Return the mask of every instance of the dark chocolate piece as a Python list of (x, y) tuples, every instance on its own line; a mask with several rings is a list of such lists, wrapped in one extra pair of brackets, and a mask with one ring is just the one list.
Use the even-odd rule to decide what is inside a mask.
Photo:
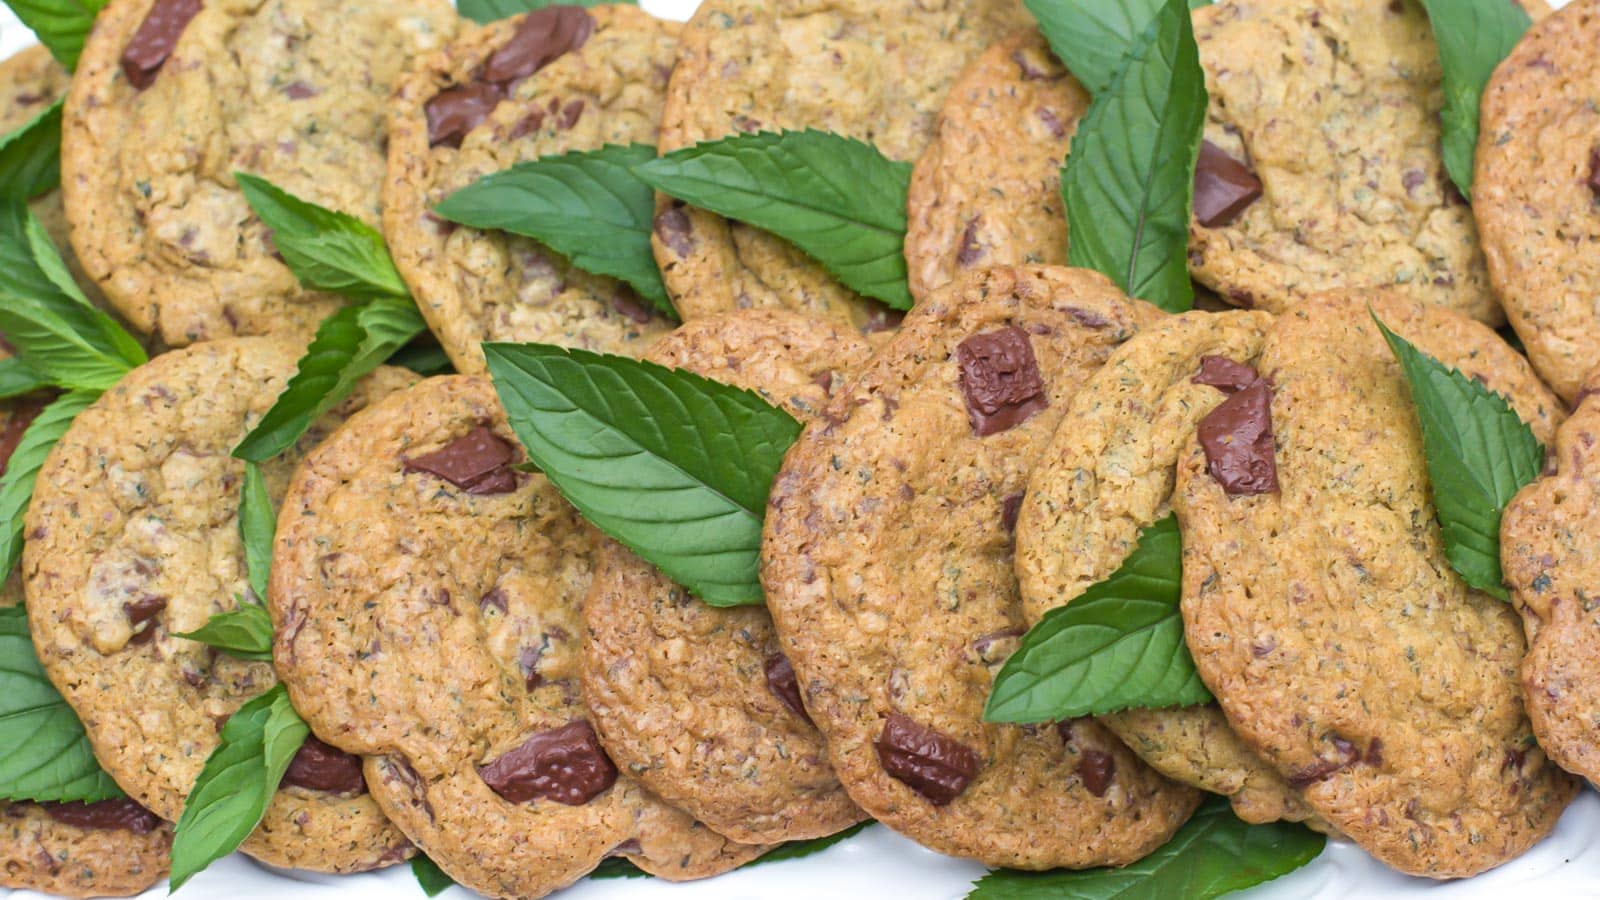
[(986, 251), (977, 238), (977, 232), (982, 220), (981, 215), (975, 215), (968, 219), (963, 230), (957, 254), (956, 261), (958, 265), (964, 268), (970, 267), (981, 260), (986, 255)]
[(1288, 783), (1297, 790), (1301, 790), (1361, 761), (1363, 753), (1353, 743), (1338, 736), (1331, 737), (1332, 755), (1319, 755), (1318, 762), (1309, 767), (1290, 774), (1287, 779)]
[(506, 493), (516, 488), (516, 473), (509, 467), (516, 457), (515, 448), (483, 424), (436, 452), (404, 460), (404, 469), (409, 472), (425, 472), (439, 477), (475, 495)]
[(691, 227), (688, 217), (681, 205), (674, 203), (661, 211), (654, 219), (654, 230), (657, 238), (677, 256), (681, 258), (689, 256), (693, 250), (693, 244), (690, 237)]
[(313, 735), (308, 735), (287, 768), (281, 783), (310, 790), (349, 795), (364, 793), (366, 788), (360, 759), (323, 742)]
[(1221, 485), (1226, 493), (1233, 496), (1276, 493), (1279, 488), (1274, 455), (1274, 442), (1271, 419), (1271, 388), (1264, 379), (1257, 379), (1254, 383), (1232, 395), (1204, 418), (1198, 424), (1198, 435), (1208, 462), (1208, 471)]
[(202, 0), (157, 0), (124, 49), (120, 61), (125, 77), (137, 89), (142, 91), (153, 84), (160, 70), (172, 53), (188, 24), (203, 8)]
[(78, 828), (100, 830), (124, 830), (145, 835), (161, 826), (161, 819), (131, 799), (121, 798), (89, 803), (76, 802), (64, 803), (41, 803), (41, 808), (54, 820)]
[(163, 596), (146, 595), (137, 600), (125, 602), (123, 606), (125, 613), (129, 618), (131, 624), (136, 627), (148, 621), (165, 609), (169, 599)]
[(495, 793), (512, 803), (525, 803), (539, 798), (573, 806), (582, 805), (609, 788), (616, 781), (617, 769), (601, 747), (592, 726), (586, 720), (575, 720), (563, 726), (532, 735), (520, 746), (479, 769), (480, 776)]
[(1208, 355), (1201, 358), (1199, 371), (1192, 380), (1193, 383), (1215, 387), (1224, 393), (1231, 395), (1253, 384), (1260, 377), (1253, 367), (1222, 356)]
[(1026, 495), (1021, 492), (1005, 496), (1002, 500), (1002, 524), (1007, 532), (1014, 532), (1016, 527), (1021, 506)]
[(482, 77), (485, 81), (507, 84), (530, 76), (568, 52), (581, 48), (594, 31), (595, 23), (588, 11), (580, 6), (561, 5), (545, 7), (526, 14), (518, 24), (512, 38), (489, 57), (483, 68)]
[(1115, 759), (1109, 754), (1093, 748), (1083, 750), (1077, 768), (1077, 774), (1087, 790), (1097, 798), (1104, 797), (1115, 777)]
[(1593, 193), (1600, 195), (1600, 146), (1591, 151), (1589, 162), (1589, 174), (1587, 183)]
[(1015, 325), (968, 337), (956, 347), (956, 356), (960, 371), (960, 382), (971, 426), (977, 435), (985, 436), (1005, 431), (1020, 424), (1047, 406), (1042, 378), (1028, 335)]
[(1252, 203), (1262, 195), (1262, 183), (1251, 170), (1209, 141), (1202, 141), (1195, 174), (1193, 207), (1196, 220), (1203, 226), (1209, 228), (1224, 226), (1230, 223)]
[(764, 662), (765, 679), (770, 692), (789, 710), (809, 723), (812, 721), (804, 706), (796, 675), (788, 658), (780, 652), (768, 656)]
[(903, 783), (935, 806), (944, 806), (959, 796), (978, 773), (982, 761), (977, 753), (958, 741), (922, 725), (900, 713), (890, 713), (875, 746), (879, 759), (887, 774)]
[(480, 82), (443, 91), (428, 101), (425, 107), (430, 146), (446, 146), (459, 148), (465, 136), (485, 120), (504, 97), (504, 91), (499, 85)]

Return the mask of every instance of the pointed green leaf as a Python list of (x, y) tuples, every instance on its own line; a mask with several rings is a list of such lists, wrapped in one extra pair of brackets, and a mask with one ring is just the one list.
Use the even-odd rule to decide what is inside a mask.
[(109, 0), (6, 0), (7, 5), (69, 71), (75, 69), (84, 45), (98, 12), (106, 6)]
[(248, 461), (245, 466), (245, 477), (241, 487), (241, 500), (239, 508), (239, 531), (246, 558), (248, 580), (257, 602), (265, 602), (270, 574), (276, 525), (276, 517), (264, 476), (257, 463)]
[(457, 884), (438, 865), (425, 855), (418, 853), (410, 862), (411, 872), (426, 896), (432, 898)]
[(234, 173), (240, 189), (258, 217), (271, 231), (275, 248), (305, 288), (339, 294), (357, 300), (376, 298), (409, 298), (409, 293), (392, 261), (380, 232), (353, 216), (328, 209), (295, 196), (260, 177), (244, 173)]
[(243, 600), (236, 609), (212, 615), (205, 625), (193, 632), (178, 633), (174, 636), (196, 641), (225, 652), (237, 658), (249, 660), (271, 661), (273, 629), (269, 614), (263, 606)]
[(30, 366), (24, 361), (15, 357), (0, 358), (0, 399), (11, 399), (50, 387), (53, 383), (50, 379)]
[[(1093, 96), (1107, 88), (1162, 5), (1161, 0), (1024, 0), (1024, 4), (1034, 16), (1057, 58), (1065, 62), (1074, 75)], [(1187, 0), (1191, 9), (1209, 5), (1212, 0)]]
[(639, 868), (625, 857), (617, 856), (604, 859), (587, 877), (593, 879), (619, 879), (650, 878), (650, 874)]
[(576, 5), (588, 7), (600, 5), (604, 3), (624, 3), (636, 6), (637, 0), (458, 0), (457, 7), (461, 15), (481, 24), (486, 24), (516, 15), (554, 5)]
[(1531, 25), (1531, 19), (1518, 3), (1505, 0), (1423, 0), (1439, 50), (1445, 103), (1441, 111), (1442, 145), (1446, 168), (1462, 196), (1470, 199), (1482, 93), (1494, 70)]
[(871, 820), (858, 823), (833, 834), (814, 839), (789, 841), (780, 845), (740, 868), (745, 869), (769, 863), (805, 858), (824, 851), (855, 836), (873, 823)]
[(56, 188), (59, 183), (59, 169), (62, 111), (62, 103), (59, 99), (21, 127), (0, 138), (0, 197), (29, 200)]
[(26, 429), (0, 477), (0, 580), (7, 578), (15, 569), (21, 558), (26, 515), (37, 476), (51, 449), (68, 429), (75, 417), (97, 399), (99, 392), (73, 391), (58, 398), (45, 408)]
[(431, 334), (425, 333), (391, 355), (385, 364), (406, 368), (425, 377), (454, 373), (453, 365), (445, 352)]

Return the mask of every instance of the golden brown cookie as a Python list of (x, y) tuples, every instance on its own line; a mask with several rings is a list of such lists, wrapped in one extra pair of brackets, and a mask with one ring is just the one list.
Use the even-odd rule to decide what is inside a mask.
[(581, 271), (535, 241), (499, 232), (487, 232), (442, 221), (430, 211), (434, 205), (482, 177), (542, 156), (597, 149), (606, 144), (655, 143), (666, 81), (676, 58), (678, 24), (657, 19), (635, 7), (618, 5), (590, 8), (551, 7), (469, 31), (443, 51), (429, 56), (401, 80), (390, 114), (388, 174), (383, 193), (385, 235), (398, 269), (459, 372), (484, 374), (481, 341), (536, 341), (633, 356), (672, 326), (622, 282)]
[(1548, 439), (1562, 415), (1560, 403), (1538, 380), (1528, 363), (1486, 327), (1454, 312), (1374, 291), (1311, 297), (1277, 317), (1258, 358), (1261, 380), (1236, 393), (1203, 420), (1180, 459), (1173, 503), (1184, 531), (1183, 612), (1187, 640), (1201, 675), (1244, 742), (1277, 768), (1323, 819), (1387, 865), (1406, 873), (1439, 878), (1471, 876), (1515, 857), (1548, 833), (1578, 787), (1535, 746), (1517, 675), (1525, 645), (1511, 606), (1467, 587), (1447, 562), (1433, 505), (1417, 417), (1404, 377), (1368, 310), (1423, 351), (1506, 395), (1537, 434)]
[[(33, 638), (48, 676), (81, 718), (101, 765), (134, 798), (167, 821), (176, 821), (227, 717), (275, 683), (270, 663), (244, 661), (175, 635), (201, 628), (213, 614), (233, 609), (248, 590), (236, 513), (244, 464), (228, 454), (271, 406), (294, 371), (302, 348), (286, 338), (250, 338), (211, 342), (164, 355), (132, 372), (79, 416), (46, 459), (29, 509), (22, 571)], [(269, 805), (261, 825), (240, 849), (273, 865), (336, 872), (362, 871), (410, 856), (410, 844), (381, 814), (358, 779), (331, 790), (317, 789), (290, 776)], [(291, 471), (304, 453), (353, 410), (416, 379), (405, 370), (382, 368), (359, 384), (352, 396), (317, 423), (293, 449), (262, 467), (272, 496), (281, 498)]]
[(340, 303), (334, 296), (305, 291), (277, 256), (268, 231), (254, 215), (231, 175), (238, 170), (260, 175), (299, 197), (377, 224), (384, 167), (385, 107), (393, 82), (414, 55), (442, 46), (456, 32), (456, 13), (443, 0), (120, 0), (103, 10), (85, 47), (66, 105), (63, 129), (62, 180), (74, 247), (83, 265), (130, 324), (173, 347), (220, 337), (281, 332), (306, 335)]
[[(679, 60), (668, 87), (660, 144), (662, 153), (740, 133), (815, 128), (869, 141), (891, 159), (915, 161), (934, 135), (936, 115), (951, 84), (967, 62), (994, 41), (1031, 21), (1017, 0), (950, 0), (935, 5), (895, 0), (711, 0), (700, 6), (683, 33)], [(843, 320), (861, 329), (880, 330), (895, 318), (885, 306), (857, 297), (798, 249), (762, 231), (662, 197), (656, 218), (654, 245), (665, 283), (685, 319), (738, 308), (782, 307)]]
[(730, 842), (621, 775), (595, 739), (579, 680), (580, 604), (590, 585), (594, 554), (602, 539), (543, 477), (514, 470), (522, 454), (487, 378), (452, 376), (427, 380), (354, 418), (307, 458), (290, 487), (277, 538), (269, 605), (278, 628), (274, 658), (299, 711), (339, 748), (363, 756), (375, 799), (425, 853), (461, 884), (492, 897), (535, 898), (574, 882), (610, 855), (623, 855), (654, 875), (676, 880), (710, 876), (734, 868), (766, 849)]
[(1016, 32), (993, 45), (967, 66), (952, 86), (940, 112), (936, 134), (914, 167), (907, 203), (908, 226), (904, 244), (910, 290), (919, 299), (969, 268), (1033, 263), (1064, 264), (1067, 259), (1067, 227), (1058, 178), (1080, 116), (1088, 109), (1089, 95), (1055, 58), (1036, 28)]
[(790, 451), (774, 484), (764, 531), (761, 578), (785, 655), (792, 661), (805, 706), (827, 739), (830, 758), (849, 794), (868, 814), (930, 848), (1000, 866), (1034, 869), (1127, 864), (1160, 846), (1196, 807), (1199, 792), (1165, 781), (1092, 719), (1036, 728), (987, 723), (981, 718), (993, 674), (1015, 647), (1024, 625), (1015, 579), (1006, 500), (1019, 492), (1078, 386), (1139, 328), (1163, 317), (1153, 306), (1125, 299), (1105, 278), (1084, 270), (1047, 267), (1000, 268), (970, 273), (921, 303)]
[(31, 890), (71, 898), (130, 896), (144, 892), (166, 876), (173, 828), (129, 799), (93, 803), (49, 804), (0, 802), (0, 888)]

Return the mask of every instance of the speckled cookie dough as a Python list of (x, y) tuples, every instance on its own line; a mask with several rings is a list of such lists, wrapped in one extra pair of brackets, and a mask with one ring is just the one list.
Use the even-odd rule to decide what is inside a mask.
[[(1230, 405), (1265, 385), (1250, 416), (1207, 416), (1180, 458), (1174, 502), (1184, 534), (1183, 609), (1186, 637), (1201, 675), (1244, 742), (1277, 768), (1324, 820), (1381, 861), (1402, 872), (1436, 878), (1467, 877), (1512, 859), (1548, 833), (1579, 786), (1538, 749), (1524, 707), (1517, 673), (1526, 647), (1511, 605), (1466, 587), (1447, 562), (1432, 501), (1416, 412), (1398, 365), (1368, 311), (1422, 350), (1506, 395), (1538, 436), (1549, 438), (1562, 415), (1560, 402), (1537, 379), (1528, 363), (1486, 327), (1453, 312), (1376, 291), (1311, 297), (1277, 317), (1259, 356), (1260, 383), (1231, 396)], [(1251, 424), (1265, 425), (1264, 455), (1247, 468), (1235, 465)]]
[(173, 828), (126, 799), (92, 804), (45, 804), (0, 802), (0, 888), (31, 890), (64, 897), (79, 898), (133, 896), (155, 885), (166, 876)]
[[(659, 146), (663, 152), (744, 132), (815, 128), (869, 141), (890, 158), (914, 162), (934, 135), (937, 114), (950, 86), (966, 63), (993, 42), (1032, 21), (1017, 0), (935, 0), (923, 4), (904, 0), (710, 0), (699, 7), (684, 32), (679, 61), (669, 84)], [(668, 288), (684, 318), (747, 307), (783, 307), (847, 321), (857, 327), (879, 331), (895, 318), (881, 305), (855, 296), (797, 248), (758, 230), (661, 197), (655, 224), (655, 253)]]
[(65, 107), (61, 176), (74, 247), (85, 268), (100, 284), (110, 301), (134, 327), (174, 347), (221, 337), (282, 332), (306, 335), (340, 304), (334, 296), (304, 291), (277, 255), (268, 230), (255, 218), (231, 174), (238, 170), (260, 175), (299, 197), (378, 224), (384, 167), (385, 107), (392, 84), (413, 56), (442, 46), (456, 31), (456, 15), (446, 0), (205, 0), (114, 0), (101, 14), (85, 48)]
[[(213, 614), (234, 608), (248, 590), (236, 511), (244, 463), (228, 455), (280, 394), (303, 348), (288, 339), (250, 338), (210, 342), (159, 357), (131, 373), (79, 416), (45, 461), (29, 510), (22, 570), (34, 641), (49, 677), (81, 718), (101, 765), (137, 801), (168, 821), (176, 821), (224, 722), (240, 705), (274, 685), (271, 663), (242, 661), (175, 634), (199, 629)], [(259, 828), (241, 849), (273, 865), (336, 872), (361, 871), (407, 858), (411, 847), (358, 785), (346, 791), (319, 791), (288, 783), (276, 793)], [(305, 452), (355, 409), (416, 379), (409, 371), (383, 368), (359, 384), (353, 396), (314, 426), (295, 448), (263, 467), (272, 496), (281, 497), (292, 469)]]
[[(814, 838), (834, 833), (864, 817), (844, 792), (827, 761), (824, 741), (805, 713), (790, 665), (780, 651), (769, 613), (761, 606), (716, 608), (703, 603), (622, 546), (610, 542), (600, 554), (594, 583), (584, 606), (583, 683), (597, 729), (613, 760), (647, 787), (729, 837), (746, 842), (775, 842)], [(746, 310), (693, 320), (656, 345), (646, 358), (757, 392), (804, 423), (818, 419), (831, 394), (869, 356), (866, 341), (842, 324), (779, 310)]]
[(919, 299), (971, 268), (1032, 263), (1063, 264), (1067, 261), (1067, 226), (1058, 177), (1080, 116), (1088, 109), (1089, 95), (1052, 54), (1037, 29), (1028, 28), (997, 42), (967, 66), (952, 86), (942, 108), (934, 138), (915, 165), (907, 202), (908, 224), (905, 246), (910, 291)]
[(275, 658), (298, 710), (339, 748), (362, 755), (375, 798), (402, 829), (457, 882), (492, 897), (539, 897), (581, 878), (609, 855), (623, 855), (653, 874), (676, 880), (712, 876), (736, 867), (766, 849), (733, 843), (649, 794), (613, 764), (595, 739), (579, 680), (580, 601), (590, 586), (594, 555), (602, 539), (543, 477), (514, 470), (522, 454), (488, 379), (454, 376), (433, 379), (367, 410), (312, 453), (294, 478), (280, 519), (269, 604), (278, 627)]
[[(432, 215), (431, 207), (481, 177), (542, 156), (597, 149), (606, 144), (655, 143), (666, 83), (675, 61), (678, 24), (659, 20), (631, 6), (600, 6), (586, 12), (558, 6), (468, 32), (443, 52), (430, 56), (402, 80), (391, 109), (388, 175), (384, 190), (384, 231), (398, 268), (458, 371), (482, 375), (486, 370), (479, 345), (484, 340), (544, 342), (635, 356), (672, 326), (622, 282), (584, 272), (533, 240), (454, 225)], [(507, 75), (501, 69), (513, 69), (508, 88), (488, 78)]]
[[(1437, 49), (1428, 20), (1418, 0), (1223, 0), (1194, 12), (1195, 30), (1211, 99), (1200, 166), (1190, 244), (1190, 269), (1195, 278), (1237, 305), (1279, 311), (1316, 292), (1345, 287), (1390, 286), (1408, 298), (1454, 309), (1495, 325), (1504, 319), (1491, 290), (1471, 211), (1451, 186), (1443, 165), (1438, 114), (1443, 102)], [(1259, 178), (1261, 195), (1244, 207), (1207, 198), (1239, 195), (1205, 190), (1208, 172), (1235, 183)]]
[(1013, 568), (1007, 501), (1020, 491), (1077, 387), (1138, 329), (1163, 317), (1153, 306), (1123, 298), (1107, 280), (1089, 271), (1050, 267), (1000, 268), (969, 274), (921, 303), (790, 451), (775, 481), (764, 532), (761, 578), (783, 651), (792, 663), (805, 706), (824, 734), (836, 772), (854, 800), (871, 816), (932, 849), (998, 866), (1034, 869), (1127, 864), (1161, 845), (1188, 817), (1201, 795), (1158, 776), (1092, 719), (1035, 728), (987, 723), (981, 718), (993, 675), (1015, 647), (1024, 625)]

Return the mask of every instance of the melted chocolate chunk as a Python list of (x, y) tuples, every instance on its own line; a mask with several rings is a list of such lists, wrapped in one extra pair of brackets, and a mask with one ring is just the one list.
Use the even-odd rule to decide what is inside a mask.
[(1019, 492), (1005, 496), (1002, 500), (1002, 524), (1007, 532), (1014, 532), (1016, 527), (1021, 506), (1025, 497), (1024, 493)]
[(662, 210), (654, 219), (654, 230), (658, 239), (679, 258), (689, 257), (693, 250), (693, 243), (690, 237), (691, 227), (687, 214), (680, 204), (673, 204)]
[(364, 793), (367, 789), (363, 776), (360, 759), (323, 742), (313, 735), (308, 735), (285, 771), (281, 783), (309, 790), (348, 795)]
[(428, 101), (425, 107), (430, 147), (445, 146), (459, 148), (465, 136), (485, 120), (504, 97), (504, 90), (496, 84), (480, 82), (443, 91)]
[(516, 473), (508, 467), (516, 458), (515, 448), (487, 427), (481, 425), (437, 451), (403, 461), (406, 472), (423, 472), (437, 476), (475, 495), (506, 493), (516, 488)]
[(1271, 390), (1265, 379), (1257, 379), (1254, 383), (1232, 395), (1204, 418), (1198, 424), (1198, 435), (1208, 462), (1208, 470), (1230, 496), (1276, 493), (1279, 488), (1274, 455), (1274, 442), (1271, 419)]
[(160, 826), (162, 820), (130, 798), (122, 798), (89, 803), (43, 803), (39, 806), (54, 820), (78, 828), (100, 830), (125, 830), (140, 834), (147, 834)]
[(1192, 379), (1192, 383), (1215, 387), (1224, 393), (1231, 395), (1240, 391), (1257, 381), (1259, 376), (1255, 369), (1247, 365), (1222, 356), (1208, 355), (1201, 358), (1199, 371)]
[(960, 795), (979, 771), (981, 762), (977, 753), (954, 739), (922, 725), (900, 713), (891, 713), (875, 745), (879, 759), (887, 774), (903, 783), (935, 806), (947, 805)]
[(580, 6), (547, 6), (526, 14), (519, 23), (511, 39), (488, 58), (482, 73), (483, 80), (505, 84), (528, 77), (567, 53), (581, 48), (594, 31), (595, 23), (587, 10)]
[(804, 706), (796, 676), (791, 663), (783, 653), (774, 653), (766, 658), (764, 665), (766, 683), (770, 692), (789, 710), (809, 723), (812, 721)]
[(1293, 773), (1287, 779), (1288, 783), (1297, 790), (1301, 790), (1361, 761), (1362, 753), (1354, 744), (1342, 738), (1336, 736), (1331, 739), (1332, 753), (1319, 757), (1317, 762), (1311, 766)]
[(960, 382), (971, 426), (979, 437), (1006, 431), (1020, 424), (1047, 406), (1041, 374), (1028, 335), (1015, 325), (968, 337), (955, 349), (960, 372)]
[(1228, 225), (1252, 203), (1262, 195), (1262, 184), (1255, 174), (1220, 148), (1208, 141), (1203, 141), (1199, 153), (1195, 177), (1193, 209), (1196, 220), (1204, 227), (1210, 228)]
[(123, 608), (131, 623), (135, 627), (145, 623), (164, 610), (168, 602), (167, 597), (147, 595), (137, 600), (123, 603)]
[(1076, 771), (1086, 789), (1097, 798), (1104, 797), (1115, 777), (1115, 759), (1109, 754), (1096, 749), (1085, 749), (1081, 754)]
[(956, 258), (957, 264), (964, 268), (969, 267), (980, 261), (986, 254), (986, 250), (978, 240), (977, 232), (982, 220), (981, 215), (974, 215), (966, 222), (962, 235)]
[(870, 334), (887, 331), (898, 328), (904, 317), (904, 313), (874, 300), (865, 301), (871, 311), (861, 328), (862, 333)]
[(1591, 151), (1589, 162), (1589, 175), (1587, 181), (1588, 186), (1595, 194), (1600, 195), (1600, 146)]
[(617, 769), (601, 747), (592, 726), (586, 720), (575, 720), (563, 726), (532, 735), (520, 746), (479, 769), (480, 776), (495, 793), (512, 803), (525, 803), (539, 798), (573, 806), (582, 805), (609, 788), (616, 781)]
[(120, 61), (125, 77), (138, 90), (146, 89), (154, 82), (159, 71), (170, 56), (187, 26), (203, 7), (202, 0), (157, 0), (124, 49)]
[(15, 403), (12, 407), (4, 429), (0, 431), (0, 475), (4, 474), (11, 458), (20, 442), (27, 428), (45, 407), (37, 401), (25, 400)]

